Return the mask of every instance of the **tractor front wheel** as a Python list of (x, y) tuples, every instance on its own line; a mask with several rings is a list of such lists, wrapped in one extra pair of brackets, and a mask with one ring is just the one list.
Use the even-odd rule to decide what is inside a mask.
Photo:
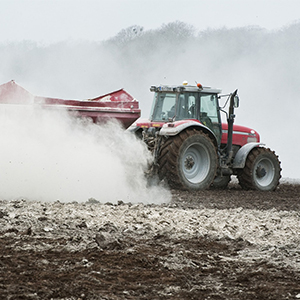
[(279, 183), (281, 176), (281, 171), (280, 162), (275, 152), (265, 148), (261, 147), (257, 147), (252, 149), (247, 158), (245, 166), (242, 171), (238, 175), (239, 183), (243, 189), (253, 189), (263, 191), (272, 191), (276, 189)]
[(182, 132), (178, 136), (168, 138), (162, 147), (158, 161), (159, 165), (159, 173), (160, 179), (166, 179), (170, 187), (188, 190), (201, 190), (209, 188), (215, 177), (218, 161), (216, 149), (210, 138), (202, 132), (190, 129)]

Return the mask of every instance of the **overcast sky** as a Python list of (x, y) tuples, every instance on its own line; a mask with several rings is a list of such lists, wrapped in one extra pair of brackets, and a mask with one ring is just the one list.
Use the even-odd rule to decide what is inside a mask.
[[(176, 0), (6, 0), (0, 0), (0, 84), (13, 79), (34, 94), (61, 98), (82, 99), (94, 97), (123, 87), (140, 101), (143, 117), (149, 116), (152, 99), (149, 86), (160, 83), (175, 84), (187, 79), (191, 84), (196, 80), (208, 85), (221, 88), (225, 94), (237, 88), (242, 101), (236, 120), (237, 124), (253, 127), (260, 132), (262, 141), (279, 154), (281, 159), (284, 177), (300, 178), (299, 168), (294, 167), (299, 164), (299, 145), (288, 146), (295, 137), (299, 116), (299, 104), (298, 97), (300, 90), (298, 79), (300, 71), (299, 37), (300, 15), (300, 0)], [(140, 51), (140, 48), (148, 47), (143, 38), (137, 38), (134, 43), (127, 43), (127, 52), (113, 43), (86, 43), (81, 40), (101, 41), (114, 37), (122, 30), (134, 25), (143, 26), (145, 31), (158, 28), (173, 21), (180, 21), (194, 26), (197, 31), (227, 27), (218, 33), (212, 30), (204, 45), (201, 36), (183, 47), (174, 48), (174, 52), (168, 53), (173, 45), (168, 39), (161, 45), (155, 45), (152, 38), (151, 51)], [(277, 32), (243, 29), (234, 31), (230, 28), (256, 26)], [(16, 44), (15, 48), (11, 41), (19, 42), (25, 40), (38, 41), (38, 46), (30, 48), (31, 44)], [(53, 47), (49, 44), (67, 40), (79, 41), (74, 48), (69, 41)], [(282, 119), (283, 112), (288, 112), (288, 117), (278, 126), (278, 120)], [(15, 189), (15, 180), (12, 176), (12, 188)], [(158, 29), (155, 34), (163, 36)], [(185, 52), (184, 60), (180, 59)], [(297, 22), (296, 26), (288, 26)]]
[(155, 29), (164, 24), (178, 20), (193, 25), (198, 30), (210, 28), (219, 28), (224, 26), (228, 28), (250, 26), (259, 26), (270, 30), (289, 25), (296, 21), (300, 20), (300, 1), (296, 0), (183, 0), (73, 0), (0, 0), (0, 42), (27, 40), (50, 43), (68, 39), (83, 39), (97, 41), (104, 40), (116, 35), (119, 31), (133, 25), (143, 26), (145, 30)]

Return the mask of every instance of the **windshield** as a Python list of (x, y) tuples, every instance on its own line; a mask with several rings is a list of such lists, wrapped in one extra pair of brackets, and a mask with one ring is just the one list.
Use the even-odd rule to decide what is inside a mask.
[(155, 93), (154, 96), (154, 102), (153, 100), (154, 105), (152, 109), (152, 114), (151, 112), (152, 120), (155, 121), (168, 121), (173, 119), (175, 115), (176, 94), (174, 93)]

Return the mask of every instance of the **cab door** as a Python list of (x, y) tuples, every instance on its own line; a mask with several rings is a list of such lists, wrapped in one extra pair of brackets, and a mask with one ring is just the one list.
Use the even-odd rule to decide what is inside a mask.
[(201, 94), (200, 101), (200, 114), (199, 118), (200, 122), (206, 126), (213, 131), (217, 138), (218, 144), (220, 144), (221, 140), (222, 132), (221, 121), (218, 104), (217, 94)]

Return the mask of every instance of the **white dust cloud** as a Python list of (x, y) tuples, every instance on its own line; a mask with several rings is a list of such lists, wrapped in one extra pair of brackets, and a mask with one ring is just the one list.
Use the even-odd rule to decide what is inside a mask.
[(235, 124), (243, 125), (255, 129), (260, 133), (262, 142), (275, 151), (282, 162), (282, 177), (300, 179), (299, 136), (298, 129), (300, 103), (298, 99), (300, 91), (298, 80), (300, 72), (300, 39), (300, 22), (272, 31), (256, 27), (208, 29), (198, 32), (191, 25), (180, 22), (172, 22), (154, 30), (144, 30), (139, 26), (133, 26), (122, 30), (114, 37), (108, 40), (91, 42), (81, 41), (66, 41), (42, 47), (32, 42), (0, 44), (0, 84), (13, 79), (24, 88), (37, 95), (73, 99), (81, 99), (92, 98), (122, 88), (139, 100), (143, 118), (149, 116), (153, 96), (148, 89), (153, 84), (181, 84), (184, 79), (193, 84), (197, 81), (204, 85), (219, 88), (226, 94), (238, 89), (240, 100), (240, 106), (236, 111)]
[(65, 111), (47, 110), (31, 106), (11, 105), (0, 105), (0, 127), (1, 145), (0, 168), (1, 172), (0, 181), (0, 199), (10, 199), (22, 197), (33, 200), (52, 201), (87, 201), (90, 197), (102, 202), (110, 202), (115, 203), (120, 200), (127, 202), (159, 203), (170, 201), (170, 195), (168, 191), (158, 186), (148, 188), (144, 173), (151, 158), (144, 144), (114, 121), (99, 126), (87, 120), (71, 117)]

